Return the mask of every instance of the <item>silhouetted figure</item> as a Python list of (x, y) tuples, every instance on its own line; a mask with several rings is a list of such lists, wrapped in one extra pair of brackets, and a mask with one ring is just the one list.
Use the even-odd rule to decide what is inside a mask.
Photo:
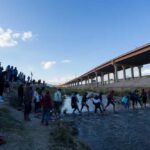
[(2, 98), (4, 90), (5, 84), (5, 72), (2, 72), (1, 76), (0, 77), (0, 101), (3, 101), (3, 98)]
[(30, 121), (29, 115), (31, 111), (31, 106), (33, 94), (32, 88), (29, 83), (28, 83), (25, 89), (24, 100), (25, 109), (24, 110), (24, 120), (26, 121)]
[(147, 98), (147, 94), (144, 89), (142, 89), (141, 96), (142, 101), (145, 107), (146, 107)]
[(87, 103), (87, 99), (88, 101), (87, 96), (87, 94), (89, 93), (85, 92), (82, 98), (81, 107), (81, 113), (84, 106), (85, 107), (86, 107), (89, 113), (89, 107)]
[(108, 94), (107, 99), (107, 105), (105, 107), (105, 111), (107, 107), (111, 104), (113, 105), (113, 110), (115, 113), (115, 108), (114, 95), (114, 91), (113, 90)]
[(78, 104), (77, 92), (74, 92), (74, 93), (71, 99), (71, 105), (73, 109), (73, 115), (77, 109), (80, 114), (80, 112), (77, 102)]
[(22, 83), (18, 88), (18, 96), (19, 106), (22, 107), (24, 95), (24, 85)]

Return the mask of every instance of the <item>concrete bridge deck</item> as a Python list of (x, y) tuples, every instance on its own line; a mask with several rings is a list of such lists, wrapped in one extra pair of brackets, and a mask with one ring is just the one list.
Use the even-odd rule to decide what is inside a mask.
[[(108, 78), (107, 83), (110, 84), (111, 82), (110, 78), (110, 74), (113, 74), (113, 79), (115, 83), (120, 81), (119, 80), (118, 75), (118, 71), (123, 71), (123, 80), (127, 80), (126, 69), (131, 68), (131, 78), (133, 79), (135, 78), (134, 67), (137, 67), (138, 69), (139, 76), (140, 78), (142, 77), (142, 73), (141, 69), (143, 65), (148, 64), (150, 63), (150, 43), (143, 46), (137, 48), (111, 60), (103, 64), (96, 67), (80, 76), (72, 80), (67, 82), (68, 83), (63, 84), (63, 86), (79, 86), (85, 84), (83, 85), (88, 85), (92, 84), (93, 80), (96, 82), (97, 86), (102, 85), (102, 86), (105, 85), (104, 76), (106, 76), (107, 74)], [(98, 79), (100, 76), (100, 82)]]

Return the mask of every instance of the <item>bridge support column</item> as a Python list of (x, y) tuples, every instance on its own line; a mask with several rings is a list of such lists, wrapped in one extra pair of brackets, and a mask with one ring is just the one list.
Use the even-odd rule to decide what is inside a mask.
[(88, 86), (90, 83), (90, 81), (89, 83), (90, 79), (88, 75)]
[(101, 85), (104, 85), (104, 74), (105, 73), (101, 72)]
[(131, 77), (134, 78), (134, 68), (135, 67), (131, 66)]
[(98, 77), (97, 72), (95, 72), (96, 80), (96, 85), (98, 88)]
[(118, 69), (117, 64), (114, 64), (114, 81), (117, 82), (118, 82)]
[(143, 66), (138, 66), (139, 74), (140, 79), (142, 76), (142, 71), (141, 70)]
[(124, 64), (122, 67), (123, 71), (123, 79), (126, 80), (126, 72)]
[(108, 84), (110, 84), (110, 74), (108, 72)]
[(82, 79), (80, 79), (81, 84), (82, 86)]
[(87, 80), (85, 78), (85, 85), (87, 85)]

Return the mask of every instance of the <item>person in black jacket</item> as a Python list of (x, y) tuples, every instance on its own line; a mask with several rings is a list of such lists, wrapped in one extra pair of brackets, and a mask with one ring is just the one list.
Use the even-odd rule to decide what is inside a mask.
[(77, 109), (80, 114), (80, 112), (77, 102), (78, 104), (77, 92), (74, 92), (74, 93), (71, 99), (71, 105), (74, 110), (73, 111), (73, 115)]
[(85, 92), (82, 98), (82, 102), (81, 106), (82, 104), (81, 109), (81, 113), (84, 106), (87, 108), (87, 109), (89, 113), (89, 107), (87, 103), (87, 99), (88, 101), (87, 96), (87, 94), (89, 93)]

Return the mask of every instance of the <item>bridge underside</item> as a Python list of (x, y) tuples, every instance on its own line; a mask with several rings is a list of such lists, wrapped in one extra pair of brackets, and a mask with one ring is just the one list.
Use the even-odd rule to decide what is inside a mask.
[(133, 79), (134, 77), (134, 72), (133, 68), (136, 67), (138, 67), (139, 71), (139, 74), (140, 78), (142, 74), (141, 71), (141, 67), (146, 64), (149, 64), (150, 62), (150, 44), (149, 44), (132, 51), (130, 51), (130, 52), (123, 55), (107, 62), (91, 70), (75, 79), (72, 80), (66, 83), (65, 85), (71, 84), (78, 85), (79, 85), (81, 81), (81, 85), (83, 80), (84, 81), (86, 82), (85, 84), (89, 83), (88, 79), (93, 80), (91, 79), (96, 78), (96, 82), (98, 83), (98, 81), (97, 77), (100, 76), (101, 78), (101, 82), (103, 86), (104, 84), (104, 75), (108, 74), (108, 83), (110, 83), (109, 80), (109, 74), (112, 73), (114, 74), (114, 82), (118, 82), (118, 71), (124, 70), (123, 71), (123, 78), (126, 79), (126, 69), (132, 68), (131, 69), (131, 75)]

